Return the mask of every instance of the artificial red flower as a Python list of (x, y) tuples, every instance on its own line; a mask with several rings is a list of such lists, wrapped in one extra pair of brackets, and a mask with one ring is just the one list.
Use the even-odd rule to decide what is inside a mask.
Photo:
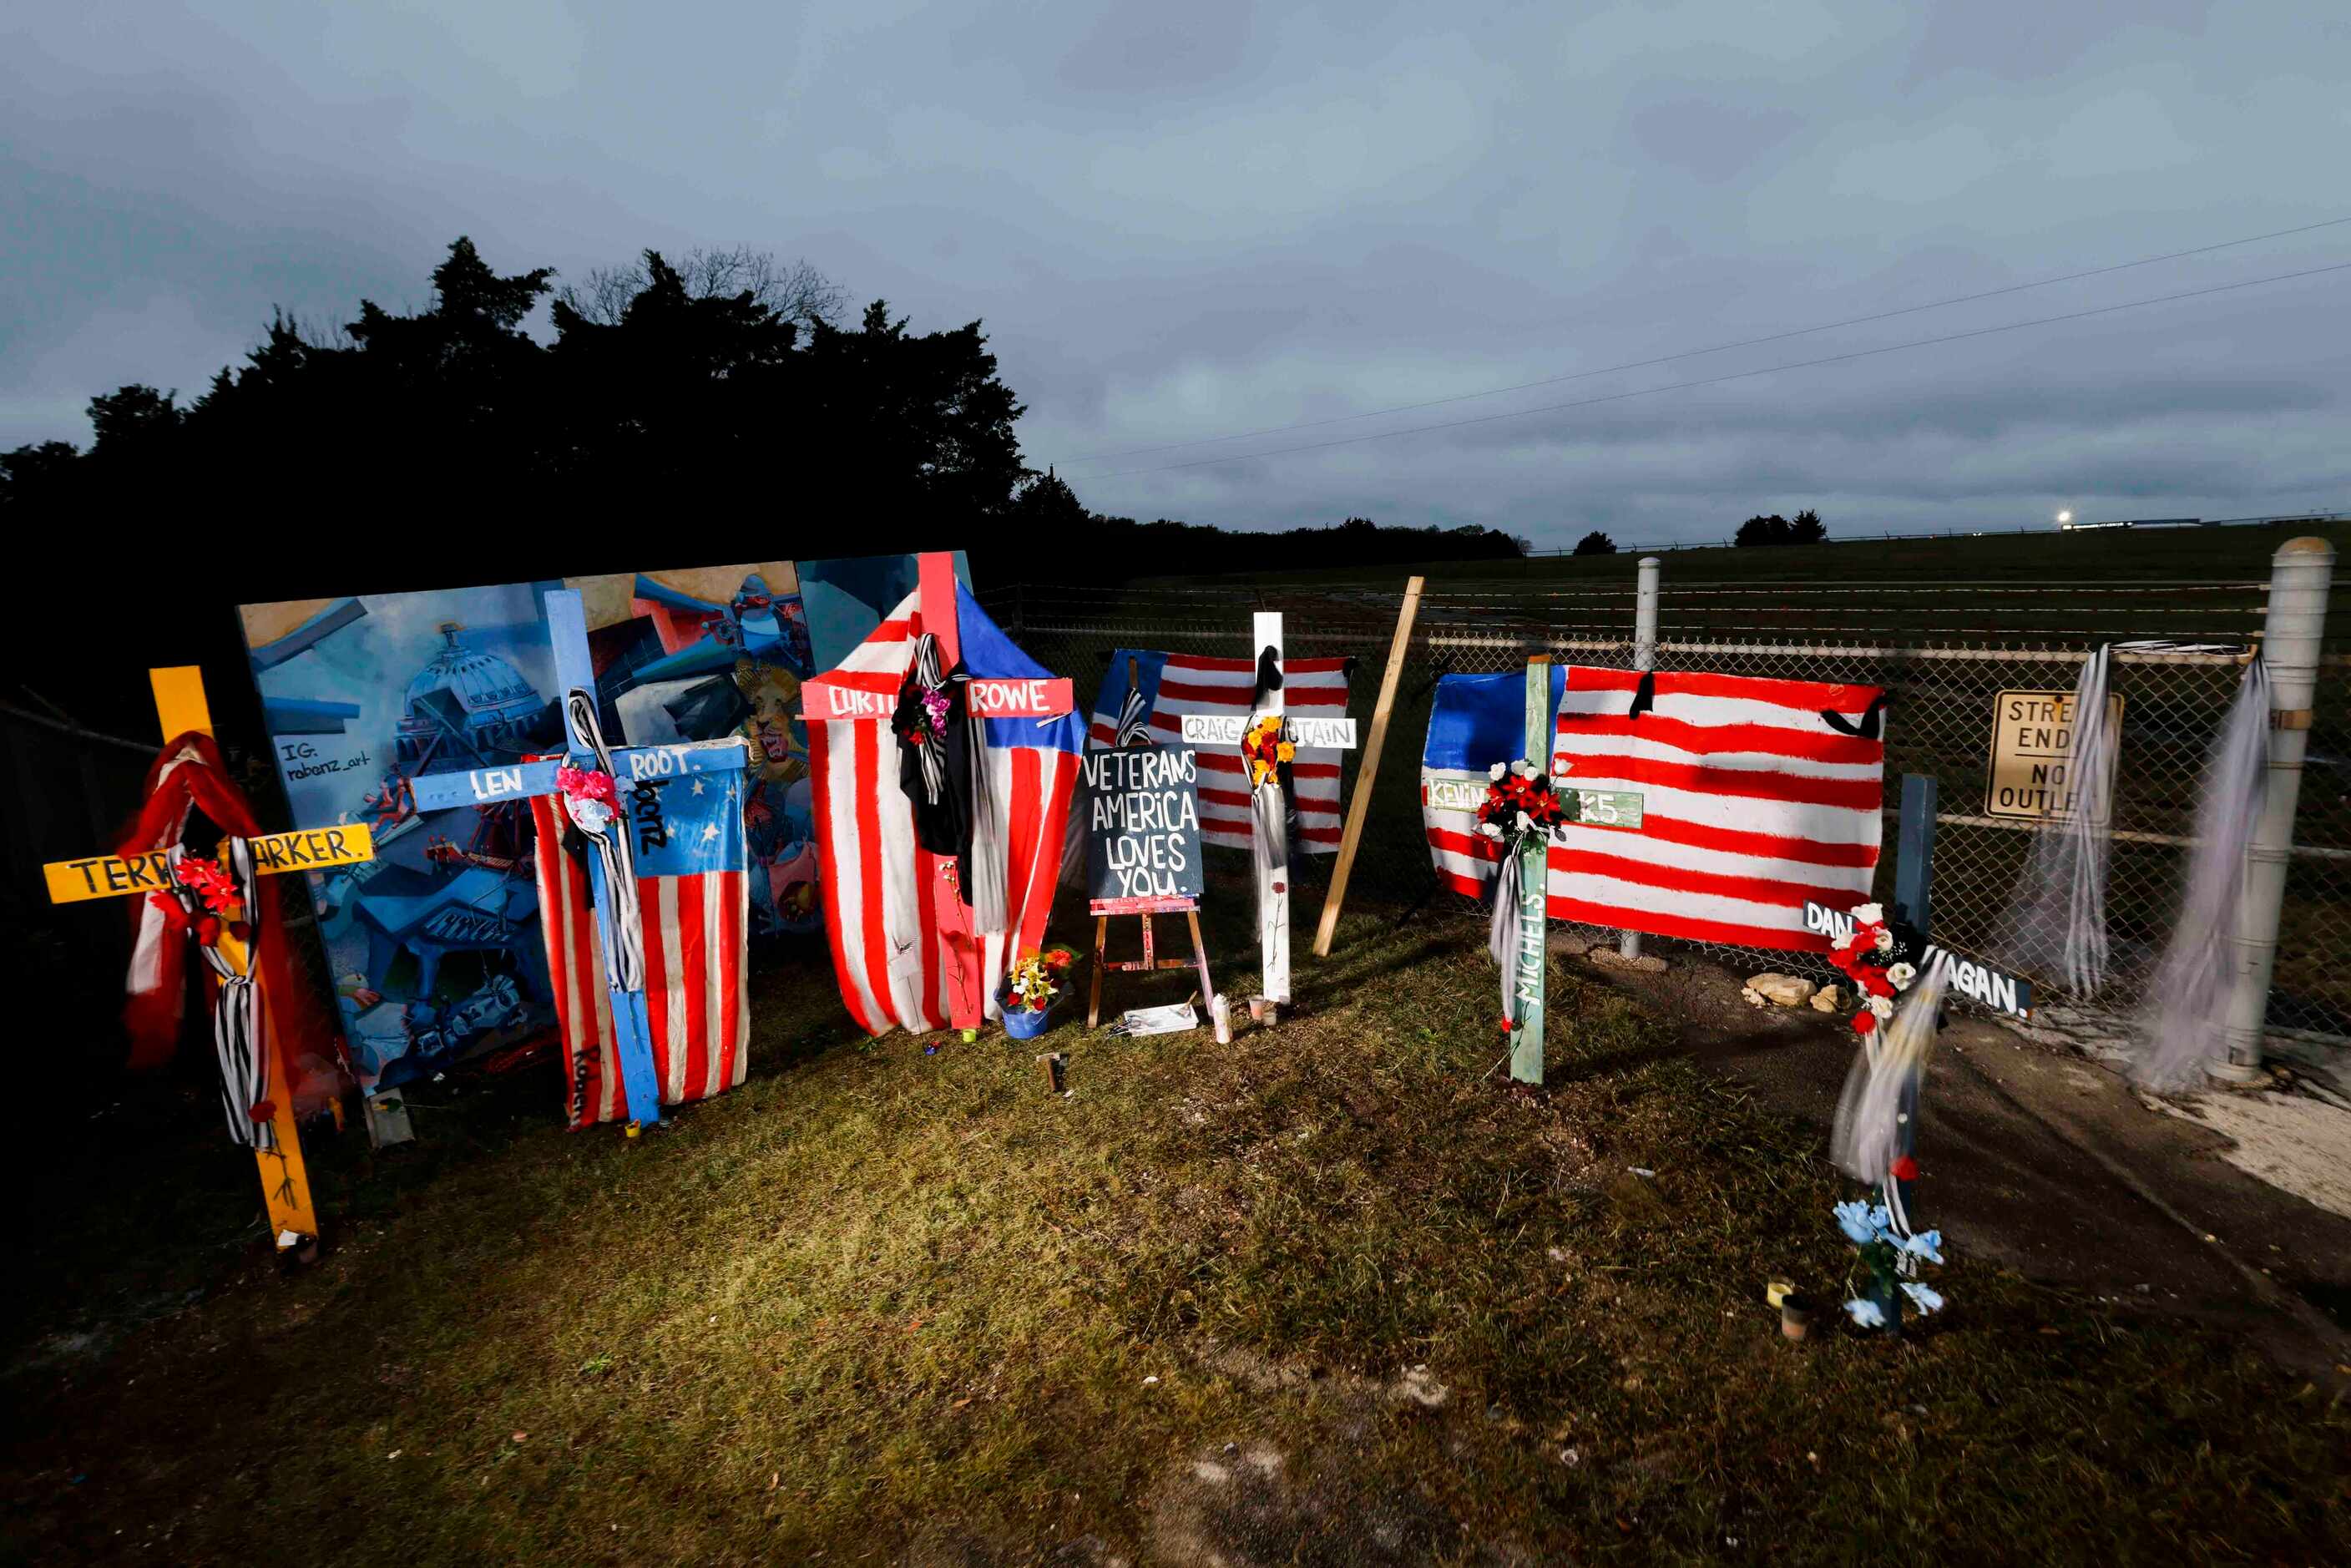
[(1893, 1179), (1904, 1181), (1917, 1180), (1919, 1173), (1919, 1168), (1914, 1157), (1905, 1155), (1896, 1159), (1891, 1165), (1890, 1175)]
[(182, 860), (176, 873), (178, 881), (198, 895), (206, 907), (215, 913), (223, 912), (235, 901), (235, 889), (227, 873), (216, 863), (201, 858), (186, 857)]
[(274, 1119), (277, 1108), (273, 1100), (265, 1098), (248, 1108), (248, 1117), (256, 1124), (267, 1123)]
[(596, 769), (580, 769), (566, 764), (559, 767), (558, 780), (559, 789), (575, 798), (600, 801), (609, 806), (617, 806), (617, 783), (612, 775)]
[(1511, 1019), (1506, 1016), (1499, 1019), (1498, 1025), (1499, 1031), (1504, 1033), (1510, 1033), (1513, 1027)]
[(1865, 1036), (1872, 1034), (1877, 1027), (1877, 1020), (1874, 1012), (1865, 1009), (1855, 1016), (1852, 1021), (1852, 1027), (1856, 1034)]
[(222, 933), (222, 923), (216, 915), (206, 915), (195, 923), (194, 929), (197, 939), (201, 945), (209, 947), (217, 946)]

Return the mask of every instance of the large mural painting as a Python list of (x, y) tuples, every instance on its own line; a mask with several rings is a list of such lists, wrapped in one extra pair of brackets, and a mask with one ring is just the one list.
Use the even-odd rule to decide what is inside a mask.
[(769, 563), (569, 580), (586, 602), (607, 732), (622, 734), (630, 745), (712, 739), (739, 733), (749, 739), (756, 758), (745, 813), (749, 855), (752, 936), (822, 932), (806, 731), (799, 718), (799, 686), (813, 669), (808, 622), (791, 563)]
[(365, 1086), (389, 1086), (430, 1074), (476, 1052), (526, 1040), (551, 1028), (554, 1017), (540, 939), (527, 803), (419, 815), (409, 781), (423, 773), (499, 765), (561, 745), (542, 604), (546, 583), (248, 606), (240, 612), (278, 768), (298, 822), (366, 821), (379, 837), (374, 861), (308, 876), (354, 1070)]
[(556, 1022), (540, 934), (530, 816), (521, 800), (420, 815), (410, 785), (424, 773), (478, 768), (562, 748), (543, 597), (551, 589), (574, 588), (586, 602), (605, 733), (634, 745), (745, 734), (759, 758), (746, 810), (754, 937), (822, 929), (806, 733), (798, 717), (799, 685), (813, 664), (792, 564), (771, 563), (245, 606), (240, 614), (293, 820), (311, 823), (366, 821), (376, 831), (377, 859), (308, 878), (355, 1070), (365, 1086), (386, 1087), (426, 1076), (469, 1056), (550, 1034)]

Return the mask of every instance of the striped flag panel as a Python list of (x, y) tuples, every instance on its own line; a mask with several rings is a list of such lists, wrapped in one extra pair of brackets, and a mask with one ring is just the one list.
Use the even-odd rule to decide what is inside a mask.
[(1875, 686), (1711, 674), (1569, 666), (1559, 706), (1552, 770), (1568, 786), (1642, 793), (1643, 826), (1635, 831), (1575, 824), (1555, 832), (1549, 858), (1549, 906), (1552, 917), (1693, 940), (1750, 947), (1825, 951), (1826, 938), (1804, 930), (1802, 909), (1808, 899), (1839, 910), (1867, 900), (1878, 856), (1882, 827), (1884, 741), (1871, 719), (1883, 692)]
[[(729, 869), (638, 877), (644, 944), (647, 1016), (662, 1103), (691, 1103), (742, 1083), (747, 1073), (749, 1029), (745, 937), (749, 891), (741, 842), (739, 797), (713, 790), (704, 811), (682, 810), (673, 820), (677, 826), (719, 827), (708, 855)], [(604, 979), (601, 940), (590, 904), (586, 868), (563, 851), (556, 797), (531, 798), (542, 926), (567, 1071), (571, 1124), (575, 1128), (626, 1118), (625, 1099), (614, 1046), (610, 992)], [(731, 813), (732, 841), (723, 836)]]
[[(845, 1004), (862, 1029), (879, 1036), (895, 1026), (919, 1032), (948, 1028), (951, 1018), (949, 952), (938, 920), (932, 879), (916, 876), (917, 851), (912, 809), (900, 786), (899, 742), (887, 721), (811, 722), (808, 727), (819, 852), (830, 881), (823, 902), (828, 936)], [(982, 938), (981, 962), (987, 1017), (1001, 1016), (997, 993), (1012, 961), (1040, 948), (1062, 862), (1062, 841), (1083, 742), (1082, 722), (1072, 715), (1049, 720), (987, 719), (985, 759), (992, 791), (1005, 813), (1008, 931)], [(912, 657), (920, 592), (911, 595), (824, 680), (895, 695)], [(1049, 674), (1004, 636), (958, 585), (958, 629), (964, 664), (974, 674), (1033, 679)]]
[[(1483, 898), (1498, 873), (1501, 845), (1477, 833), (1475, 814), (1437, 803), (1440, 795), (1474, 799), (1483, 794), (1492, 765), (1520, 759), (1525, 752), (1524, 668), (1498, 674), (1445, 675), (1437, 683), (1422, 762), (1422, 802), (1425, 831), (1439, 882), (1447, 889), (1471, 898)], [(1564, 675), (1561, 666), (1552, 665), (1551, 706), (1555, 707)]]
[[(1115, 649), (1088, 727), (1088, 739), (1097, 748), (1116, 746), (1123, 725), (1139, 721), (1160, 745), (1181, 745), (1181, 716), (1249, 716), (1257, 675), (1255, 660)], [(1237, 749), (1197, 748), (1198, 800), (1203, 842), (1246, 851), (1252, 841), (1251, 793), (1245, 764)], [(1301, 832), (1309, 853), (1334, 854), (1341, 836), (1341, 755), (1336, 749), (1300, 747), (1291, 771)], [(1344, 717), (1350, 687), (1344, 658), (1290, 658), (1284, 660), (1284, 709), (1298, 715)], [(1129, 686), (1130, 661), (1134, 661), (1138, 679)]]

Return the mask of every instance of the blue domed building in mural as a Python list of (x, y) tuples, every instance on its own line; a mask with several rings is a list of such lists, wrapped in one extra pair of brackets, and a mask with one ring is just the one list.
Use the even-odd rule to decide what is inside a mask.
[(509, 759), (537, 746), (549, 704), (512, 664), (498, 655), (467, 647), (460, 635), (464, 629), (456, 621), (440, 623), (444, 643), (408, 685), (397, 729), (398, 756), (402, 770), (411, 774), (456, 766), (483, 766)]

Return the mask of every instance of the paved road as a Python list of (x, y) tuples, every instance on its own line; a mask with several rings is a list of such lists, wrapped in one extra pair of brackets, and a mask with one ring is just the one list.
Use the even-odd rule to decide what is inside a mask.
[[(2117, 1073), (2071, 1051), (2031, 1042), (1984, 1019), (1954, 1017), (1928, 1069), (1920, 1134), (1920, 1211), (1963, 1253), (2010, 1266), (2029, 1276), (2243, 1332), (2284, 1364), (2320, 1374), (2351, 1364), (2351, 1222), (2234, 1168), (2218, 1156), (2227, 1140), (2205, 1126), (2148, 1109)], [(1667, 974), (1629, 974), (1577, 964), (1586, 975), (1633, 992), (1682, 1022), (1682, 1048), (1703, 1065), (1754, 1085), (1774, 1107), (1827, 1127), (1855, 1046), (1843, 1018), (1804, 1009), (1756, 1009), (1740, 1000), (1741, 976), (1710, 964), (1678, 959)]]

